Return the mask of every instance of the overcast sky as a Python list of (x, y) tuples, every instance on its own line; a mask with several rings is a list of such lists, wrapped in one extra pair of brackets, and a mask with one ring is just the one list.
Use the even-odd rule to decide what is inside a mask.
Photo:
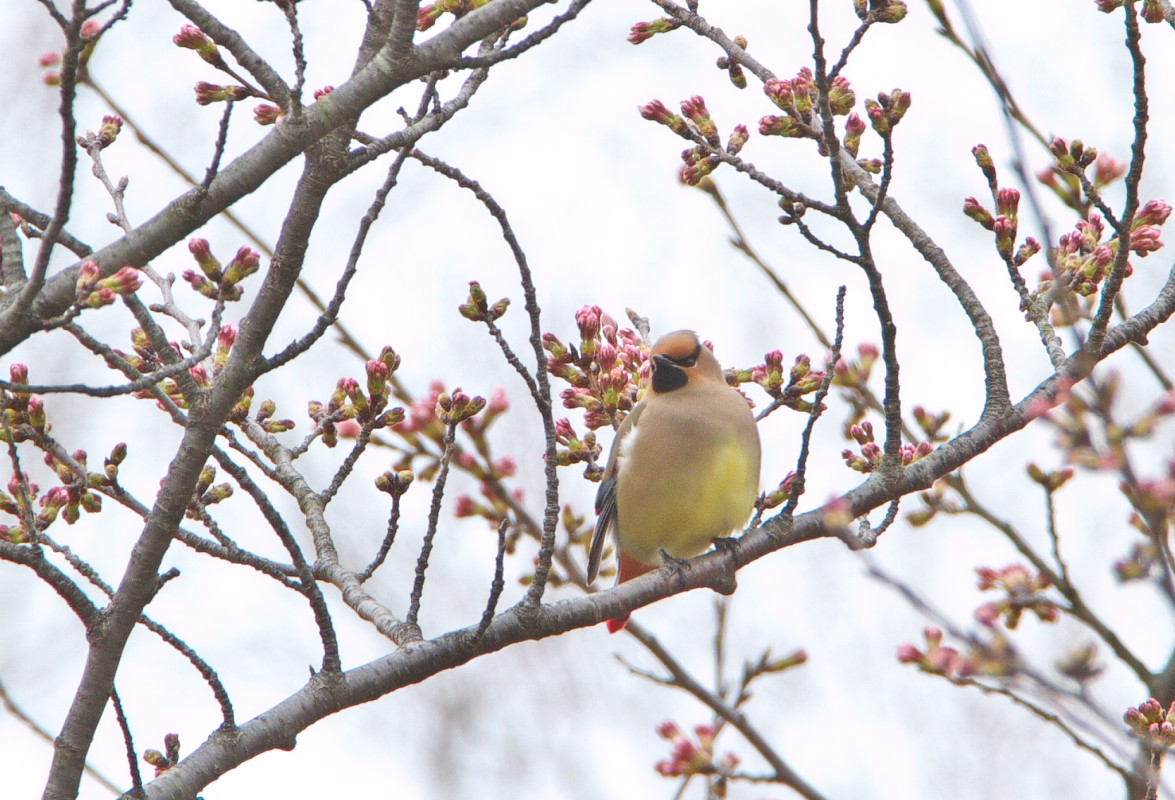
[[(631, 24), (660, 16), (652, 3), (596, 3), (546, 45), (497, 69), (466, 112), (420, 147), (476, 178), (506, 209), (535, 272), (546, 330), (571, 338), (576, 308), (595, 303), (619, 318), (634, 307), (660, 332), (688, 326), (712, 341), (724, 366), (753, 366), (771, 349), (820, 358), (819, 346), (765, 279), (729, 245), (726, 224), (705, 195), (676, 181), (682, 141), (637, 114), (638, 104), (703, 95), (723, 134), (773, 111), (754, 81), (741, 93), (713, 66), (718, 50), (683, 29), (635, 47), (624, 40)], [(1055, 731), (1004, 702), (961, 691), (894, 661), (897, 644), (919, 640), (924, 618), (863, 574), (862, 563), (839, 542), (821, 541), (779, 552), (742, 570), (733, 606), (731, 662), (805, 647), (810, 664), (761, 684), (747, 712), (799, 773), (830, 797), (953, 798), (1100, 796), (1119, 792), (1118, 779)], [(672, 797), (676, 786), (651, 770), (669, 750), (653, 731), (663, 718), (691, 728), (710, 716), (690, 698), (635, 678), (613, 656), (658, 672), (637, 643), (598, 628), (513, 648), (314, 726), (291, 753), (267, 753), (208, 788), (208, 800), (267, 797), (512, 798)], [(489, 215), (454, 185), (410, 163), (376, 228), (343, 318), (372, 353), (389, 343), (403, 356), (402, 377), (423, 394), (434, 378), (485, 395), (505, 387), (519, 412), (499, 424), (497, 447), (516, 456), (533, 507), (541, 498), (541, 442), (518, 380), (481, 331), (456, 315), (471, 279), (515, 304), (503, 327), (521, 345), (525, 328), (516, 268)], [(987, 190), (969, 148), (988, 143), (1006, 182), (1013, 184), (1012, 148), (992, 93), (961, 53), (935, 34), (926, 7), (913, 2), (906, 22), (872, 30), (845, 70), (860, 100), (897, 87), (913, 92), (913, 107), (898, 129), (894, 197), (945, 249), (988, 304), (1005, 346), (1014, 397), (1022, 396), (1048, 375), (1046, 354), (1025, 321), (987, 233), (961, 214), (963, 198)], [(1018, 102), (1045, 133), (1083, 140), (1121, 159), (1129, 157), (1131, 100), (1120, 16), (1099, 14), (1092, 0), (993, 0), (976, 4), (976, 17)], [(317, 637), (303, 604), (176, 547), (166, 563), (184, 571), (148, 609), (216, 665), (245, 721), (300, 688), (317, 657)], [(100, 43), (91, 67), (96, 81), (191, 171), (203, 174), (221, 112), (193, 103), (193, 83), (219, 80), (212, 68), (170, 42), (184, 20), (157, 2), (140, 5)], [(975, 421), (983, 395), (977, 343), (949, 293), (920, 259), (884, 224), (876, 237), (898, 328), (905, 404), (950, 411), (960, 430)], [(1, 8), (0, 184), (34, 206), (50, 210), (57, 186), (56, 94), (40, 84), (36, 57), (61, 45), (41, 5), (27, 0)], [(0, 580), (0, 679), (33, 716), (56, 733), (83, 664), (82, 633), (54, 596), (17, 567), (4, 566)], [(1107, 566), (1133, 543), (1113, 480), (1081, 480), (1059, 518), (1088, 597), (1152, 665), (1165, 656), (1171, 620), (1143, 588), (1116, 589)], [(848, 350), (879, 337), (862, 275), (805, 245), (765, 190), (722, 169), (715, 176), (751, 242), (829, 331), (837, 285), (848, 286)], [(900, 522), (872, 553), (887, 569), (915, 584), (964, 625), (978, 602), (973, 566), (1007, 564), (1016, 556), (995, 534), (966, 520), (952, 519), (918, 530)], [(118, 679), (141, 751), (175, 731), (191, 750), (217, 725), (215, 704), (186, 663), (145, 635), (134, 637)], [(427, 636), (468, 624), (481, 612), (494, 541), (483, 524), (445, 519), (422, 619)], [(120, 440), (132, 445), (126, 471), (151, 487), (168, 461), (178, 434), (143, 401), (117, 400), (119, 414), (99, 421), (79, 415), (85, 406), (57, 397), (47, 402), (62, 440), (100, 455)], [(804, 2), (708, 2), (700, 10), (783, 78), (811, 63)], [(1058, 466), (1042, 427), (996, 447), (967, 471), (993, 505), (1046, 543), (1038, 494), (1020, 478), (1026, 461)], [(311, 0), (300, 5), (312, 88), (345, 82), (362, 25), (362, 4)], [(304, 274), (322, 294), (330, 294), (358, 222), (387, 167), (376, 165), (331, 193)], [(362, 374), (362, 363), (328, 340), (258, 390), (306, 429), (305, 402), (327, 397), (339, 376)], [(1143, 198), (1171, 197), (1171, 29), (1145, 28), (1154, 121)], [(637, 616), (707, 682), (713, 596), (697, 592), (639, 611)], [(105, 155), (111, 173), (129, 175), (128, 214), (140, 224), (185, 185), (126, 134)], [(385, 512), (368, 488), (387, 463), (375, 452), (331, 514), (344, 553), (365, 559), (381, 537)], [(808, 144), (753, 135), (743, 156), (794, 188), (827, 199), (827, 169)], [(7, 798), (38, 796), (52, 749), (0, 712), (0, 768)], [(271, 4), (222, 0), (205, 4), (290, 76), (286, 27)], [(813, 456), (806, 509), (857, 484), (840, 459), (843, 404), (834, 403)], [(111, 510), (101, 523), (58, 533), (117, 580), (137, 527)], [(1, 362), (29, 361), (36, 382), (101, 379), (101, 371), (49, 335), (35, 337)], [(405, 535), (377, 587), (401, 610), (428, 499), (419, 488), (408, 496)], [(298, 161), (234, 209), (270, 244), (276, 239)], [(97, 247), (119, 234), (104, 218), (110, 203), (83, 165), (70, 231)], [(802, 417), (780, 413), (764, 424), (764, 486), (773, 486), (793, 466)], [(388, 645), (338, 604), (345, 667), (386, 653)], [(1134, 310), (1147, 303), (1170, 269), (1165, 250), (1139, 263), (1125, 296)], [(91, 761), (121, 784), (126, 771), (121, 738), (107, 713)], [(1114, 714), (1145, 699), (1144, 690), (1113, 667), (1098, 691)], [(822, 31), (836, 53), (853, 31), (852, 3), (829, 3)], [(376, 136), (395, 129), (397, 105), (415, 106), (414, 88), (379, 105), (360, 126)], [(1029, 619), (1023, 632), (1030, 650), (1085, 640), (1071, 627), (1043, 631)], [(305, 330), (314, 313), (300, 301), (274, 330), (271, 352)], [(1141, 408), (1158, 391), (1125, 353), (1116, 362), (1136, 387), (1123, 401)], [(595, 488), (570, 470), (561, 475), (563, 497), (587, 511)], [(225, 258), (246, 241), (216, 221), (200, 231)], [(111, 108), (85, 90), (77, 107), (80, 126), (94, 128)], [(266, 135), (243, 114), (231, 131), (230, 156)], [(242, 542), (273, 554), (276, 546), (242, 514)], [(180, 273), (192, 263), (185, 247), (157, 258), (155, 269)], [(1156, 475), (1169, 455), (1169, 430), (1144, 464)], [(340, 454), (323, 452), (310, 477), (324, 484)], [(1151, 349), (1171, 369), (1172, 336), (1160, 330)], [(1044, 198), (1054, 232), (1068, 230), (1074, 220)], [(742, 786), (732, 797), (788, 797), (787, 790)], [(1025, 139), (1030, 172), (1047, 166), (1046, 154)], [(728, 733), (719, 747), (750, 757), (750, 748)], [(866, 133), (861, 155), (879, 156), (877, 139)], [(529, 567), (521, 556), (507, 571), (515, 579)], [(83, 798), (110, 796), (88, 781)], [(112, 308), (109, 331), (126, 328)]]

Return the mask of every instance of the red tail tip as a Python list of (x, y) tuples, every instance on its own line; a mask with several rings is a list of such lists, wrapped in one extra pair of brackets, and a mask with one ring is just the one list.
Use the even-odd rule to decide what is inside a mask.
[(630, 617), (626, 615), (625, 617), (621, 618), (607, 620), (606, 625), (609, 632), (610, 633), (614, 634), (624, 629)]

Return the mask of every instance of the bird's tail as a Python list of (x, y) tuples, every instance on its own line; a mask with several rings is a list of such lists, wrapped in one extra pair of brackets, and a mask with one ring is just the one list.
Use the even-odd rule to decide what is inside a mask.
[[(617, 585), (624, 583), (650, 571), (656, 567), (635, 560), (621, 552)], [(623, 630), (629, 619), (630, 615), (607, 620), (606, 625), (609, 632), (614, 633)]]

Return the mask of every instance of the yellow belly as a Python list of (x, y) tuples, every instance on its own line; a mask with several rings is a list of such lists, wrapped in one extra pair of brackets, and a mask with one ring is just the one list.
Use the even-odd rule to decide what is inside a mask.
[(643, 480), (625, 480), (623, 473), (618, 483), (619, 536), (621, 549), (635, 560), (652, 565), (660, 565), (659, 551), (663, 549), (675, 558), (689, 558), (708, 550), (713, 538), (727, 536), (741, 530), (749, 518), (758, 490), (757, 464), (752, 464), (733, 442), (726, 442), (719, 445), (705, 464), (699, 463), (694, 452), (658, 465), (656, 470), (647, 470)]

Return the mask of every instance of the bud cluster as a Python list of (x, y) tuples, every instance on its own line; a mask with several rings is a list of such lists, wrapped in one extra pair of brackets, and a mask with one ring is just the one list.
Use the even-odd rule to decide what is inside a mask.
[(1098, 659), (1098, 649), (1092, 642), (1069, 649), (1055, 664), (1058, 672), (1083, 686), (1097, 678), (1104, 672), (1104, 667)]
[[(80, 31), (80, 38), (85, 42), (79, 54), (78, 65), (78, 72), (84, 74), (87, 68), (88, 61), (98, 41), (98, 37), (102, 30), (102, 25), (97, 19), (88, 19), (82, 25)], [(64, 51), (42, 53), (36, 60), (39, 66), (45, 68), (57, 68), (63, 63)], [(60, 69), (46, 69), (41, 76), (41, 82), (47, 86), (54, 87), (60, 85), (62, 78)]]
[(444, 13), (450, 13), (459, 19), (470, 12), (487, 4), (491, 0), (437, 0), (437, 2), (420, 6), (417, 16), (416, 30), (423, 31), (430, 29)]
[(45, 450), (44, 462), (56, 475), (62, 484), (51, 489), (41, 501), (42, 511), (38, 518), (38, 530), (42, 530), (53, 521), (59, 511), (68, 524), (74, 524), (80, 517), (80, 512), (97, 513), (101, 511), (102, 503), (101, 496), (91, 490), (110, 484), (105, 475), (86, 472), (87, 456), (86, 451), (78, 450), (71, 454), (70, 458), (75, 466), (67, 464), (51, 451)]
[(833, 385), (844, 388), (861, 388), (866, 387), (871, 375), (872, 367), (880, 357), (880, 351), (875, 344), (867, 342), (858, 345), (858, 357), (856, 361), (841, 358), (834, 367)]
[[(1160, 554), (1158, 546), (1153, 539), (1148, 538), (1145, 542), (1135, 543), (1131, 548), (1126, 557), (1115, 561), (1113, 565), (1113, 571), (1118, 581), (1123, 583), (1150, 579), (1161, 569)], [(1136, 513), (1132, 518), (1141, 520)]]
[[(118, 466), (126, 457), (126, 444), (117, 445), (105, 462), (105, 474), (87, 472), (87, 453), (79, 449), (68, 456), (60, 455), (47, 435), (51, 429), (41, 398), (24, 392), (4, 390), (0, 394), (0, 405), (6, 424), (0, 431), (0, 440), (18, 442), (33, 440), (44, 451), (43, 461), (55, 474), (60, 483), (42, 494), (39, 486), (31, 481), (27, 474), (12, 475), (7, 485), (7, 492), (0, 491), (0, 512), (15, 516), (18, 522), (14, 526), (0, 525), (0, 539), (16, 544), (35, 541), (37, 533), (45, 530), (60, 517), (72, 525), (80, 518), (81, 512), (98, 513), (102, 507), (102, 498), (95, 490), (115, 483)], [(26, 365), (17, 363), (10, 367), (11, 383), (18, 385), (28, 385), (28, 371)], [(33, 528), (30, 532), (26, 527), (26, 522), (31, 519)]]
[(155, 768), (155, 777), (159, 777), (163, 773), (176, 765), (180, 759), (180, 741), (178, 735), (174, 733), (169, 733), (164, 736), (164, 741), (166, 754), (154, 749), (145, 750), (142, 755), (143, 760)]
[(1175, 701), (1165, 709), (1155, 698), (1150, 698), (1137, 707), (1129, 707), (1123, 715), (1123, 720), (1134, 735), (1148, 744), (1152, 752), (1161, 753), (1175, 746)]
[(850, 407), (847, 423), (844, 428), (844, 436), (849, 437), (849, 424), (863, 420), (875, 403), (869, 384), (873, 366), (881, 356), (877, 345), (869, 342), (858, 344), (858, 358), (853, 360), (842, 357), (833, 367), (833, 378), (832, 385), (840, 390), (841, 397)]
[(603, 449), (597, 442), (594, 431), (588, 430), (581, 439), (568, 418), (560, 418), (555, 424), (556, 443), (561, 447), (557, 451), (557, 466), (568, 466), (578, 463), (585, 463), (585, 476), (590, 480), (600, 480), (603, 470), (597, 463)]
[(940, 478), (933, 483), (930, 489), (919, 493), (918, 498), (923, 504), (921, 508), (907, 514), (907, 522), (914, 527), (920, 527), (926, 525), (939, 513), (951, 514), (959, 512), (961, 508), (960, 503), (952, 494), (948, 494), (949, 487), (946, 479)]
[[(319, 400), (308, 403), (308, 415), (319, 426), (324, 444), (329, 447), (336, 446), (340, 430), (340, 423), (353, 422), (368, 430), (398, 426), (405, 421), (405, 410), (400, 407), (388, 408), (391, 392), (391, 377), (400, 364), (400, 358), (390, 346), (384, 346), (378, 359), (369, 360), (365, 366), (366, 378), (365, 385), (353, 378), (340, 378), (333, 393), (325, 406)], [(475, 401), (485, 402), (480, 398), (470, 398), (457, 390), (451, 395), (445, 394), (443, 402), (448, 406), (450, 415), (471, 415), (481, 408), (470, 410)], [(434, 408), (441, 406), (441, 392), (433, 397)]]
[(879, 93), (877, 100), (869, 99), (865, 101), (866, 111), (872, 126), (876, 132), (884, 137), (890, 135), (893, 129), (904, 116), (911, 106), (912, 98), (911, 94), (896, 88), (890, 93)]
[(735, 385), (753, 381), (783, 406), (806, 413), (812, 410), (812, 404), (802, 399), (804, 395), (817, 391), (822, 386), (825, 379), (825, 371), (812, 371), (809, 356), (801, 354), (797, 356), (789, 371), (787, 385), (783, 379), (783, 355), (781, 351), (775, 350), (765, 354), (764, 363), (747, 370), (733, 370), (728, 376), (728, 380)]
[(1158, 478), (1138, 478), (1123, 483), (1120, 488), (1138, 514), (1145, 518), (1165, 520), (1169, 523), (1175, 516), (1175, 461), (1168, 461), (1165, 475)]
[(510, 301), (505, 297), (491, 306), (488, 303), (488, 298), (477, 281), (469, 281), (470, 292), (467, 301), (458, 307), (460, 314), (467, 319), (475, 321), (493, 322), (502, 317), (508, 308)]
[[(478, 498), (464, 493), (458, 496), (454, 513), (459, 518), (479, 517), (487, 520), (495, 529), (511, 514), (511, 503), (518, 504), (524, 502), (523, 489), (517, 488), (507, 496), (502, 493), (502, 481), (517, 474), (517, 465), (513, 458), (507, 456), (489, 460), (485, 465), (469, 454), (461, 454), (458, 458), (460, 467), (480, 481)], [(517, 535), (507, 537), (507, 552), (512, 553), (517, 539)]]
[(924, 630), (925, 650), (920, 650), (917, 646), (908, 643), (898, 646), (897, 657), (899, 662), (917, 665), (921, 671), (955, 680), (967, 679), (976, 672), (975, 665), (955, 648), (943, 646), (943, 632), (939, 627), (929, 626)]
[(919, 405), (913, 408), (912, 413), (915, 423), (929, 442), (938, 443), (945, 442), (951, 437), (944, 433), (943, 429), (951, 416), (949, 411), (944, 411), (939, 414), (933, 414), (924, 407)]
[(113, 303), (118, 296), (134, 294), (141, 286), (142, 282), (140, 270), (132, 266), (124, 266), (115, 273), (105, 278), (101, 278), (101, 269), (96, 262), (86, 260), (79, 269), (75, 295), (75, 307), (96, 309)]
[(845, 125), (845, 134), (842, 144), (845, 149), (852, 157), (856, 158), (859, 152), (861, 137), (866, 128), (865, 123), (857, 113), (854, 112), (849, 114), (848, 118)]
[(595, 430), (605, 426), (616, 427), (637, 402), (638, 388), (648, 379), (650, 368), (647, 347), (632, 329), (620, 329), (614, 319), (597, 306), (585, 306), (575, 314), (579, 332), (579, 346), (564, 343), (553, 334), (543, 334), (543, 347), (548, 352), (547, 371), (571, 385), (560, 393), (565, 409), (583, 409), (587, 429)]
[[(882, 465), (884, 458), (882, 449), (875, 441), (872, 423), (867, 421), (849, 426), (849, 436), (861, 446), (858, 454), (848, 448), (841, 452), (848, 467), (858, 472), (867, 473), (873, 472)], [(925, 457), (934, 451), (934, 446), (928, 440), (916, 444), (902, 443), (900, 451), (900, 462), (902, 466), (907, 466)]]
[(984, 604), (974, 611), (974, 618), (987, 628), (994, 628), (1002, 617), (1007, 629), (1016, 629), (1024, 611), (1032, 611), (1043, 622), (1055, 622), (1059, 619), (1060, 609), (1055, 602), (1042, 594), (1051, 584), (1048, 578), (1042, 573), (1032, 575), (1027, 568), (1019, 564), (1014, 564), (999, 570), (985, 567), (976, 568), (979, 579), (978, 585), (981, 591), (998, 590), (1005, 594), (997, 601)]
[(229, 302), (239, 300), (243, 294), (241, 283), (244, 279), (258, 271), (260, 258), (258, 254), (246, 247), (241, 247), (227, 267), (222, 269), (220, 262), (211, 254), (208, 240), (196, 238), (189, 241), (189, 248), (200, 269), (200, 273), (190, 270), (183, 272), (182, 277), (201, 295), (218, 301)]
[(377, 490), (393, 497), (399, 497), (406, 493), (415, 479), (415, 475), (411, 470), (403, 469), (399, 470), (388, 470), (376, 478), (375, 483)]
[(925, 652), (909, 642), (898, 647), (897, 656), (899, 662), (917, 665), (921, 671), (944, 677), (955, 682), (964, 681), (976, 675), (995, 677), (1010, 677), (1023, 670), (1022, 660), (1005, 635), (993, 632), (986, 641), (972, 640), (965, 655), (953, 647), (943, 646), (943, 631), (935, 626), (929, 626), (924, 630)]
[(690, 738), (672, 721), (664, 721), (656, 727), (658, 735), (672, 744), (670, 757), (657, 763), (655, 768), (658, 773), (666, 777), (679, 777), (699, 774), (716, 775), (725, 778), (730, 777), (739, 764), (739, 759), (734, 753), (728, 753), (715, 762), (714, 749), (717, 731), (712, 725), (699, 725), (694, 728), (694, 738)]
[[(516, 475), (517, 466), (512, 458), (492, 458), (488, 431), (492, 424), (510, 408), (506, 392), (498, 388), (487, 402), (484, 398), (469, 395), (459, 389), (447, 391), (440, 382), (433, 382), (429, 394), (409, 404), (406, 417), (392, 429), (408, 446), (405, 454), (395, 465), (396, 470), (404, 471), (413, 467), (414, 460), (421, 455), (431, 460), (426, 466), (414, 468), (414, 473), (425, 480), (431, 480), (439, 467), (439, 460), (433, 454), (450, 446), (447, 438), (454, 425), (472, 441), (469, 450), (459, 444), (453, 451), (452, 464), (479, 482), (479, 498), (463, 495), (457, 498), (456, 514), (462, 517), (484, 517), (495, 528), (510, 515), (512, 503), (522, 503), (523, 494), (521, 489), (510, 491), (503, 486), (503, 481)], [(513, 530), (507, 537), (507, 546), (511, 549), (519, 533)]]
[(278, 106), (268, 103), (260, 103), (254, 110), (254, 119), (257, 124), (263, 126), (274, 125), (284, 120), (286, 115), (284, 110)]
[[(184, 357), (184, 350), (177, 341), (167, 343), (170, 352), (165, 355), (157, 352), (146, 331), (141, 328), (133, 328), (130, 334), (133, 353), (129, 354), (117, 349), (112, 352), (126, 361), (139, 372), (145, 374), (153, 372), (164, 366)], [(179, 408), (186, 409), (189, 405), (176, 378), (168, 377), (159, 382), (159, 386)], [(208, 388), (211, 384), (211, 379), (206, 368), (202, 363), (189, 368), (189, 376), (199, 388)], [(133, 397), (144, 399), (154, 399), (152, 389), (146, 388), (133, 393)]]
[(84, 149), (91, 153), (102, 150), (113, 144), (121, 130), (123, 123), (122, 117), (117, 115), (108, 115), (103, 117), (102, 124), (99, 128), (98, 132), (88, 131), (83, 135), (76, 137), (77, 143)]
[[(699, 138), (704, 139), (706, 144), (697, 144), (681, 153), (683, 164), (679, 171), (680, 180), (687, 185), (695, 186), (721, 164), (720, 152), (723, 148), (716, 124), (713, 120), (703, 98), (696, 95), (680, 103), (682, 115), (674, 114), (658, 99), (637, 108), (643, 118), (664, 125), (683, 138), (695, 142)], [(735, 127), (726, 143), (725, 152), (733, 156), (741, 151), (749, 137), (749, 132), (743, 124)]]
[[(1051, 189), (1066, 206), (1076, 211), (1084, 217), (1088, 214), (1090, 203), (1086, 198), (1080, 180), (1074, 172), (1062, 170), (1055, 164), (1037, 173), (1036, 177), (1044, 185)], [(1095, 160), (1092, 179), (1093, 188), (1099, 192), (1125, 175), (1127, 168), (1125, 163), (1117, 160), (1105, 153), (1100, 153)]]
[(909, 13), (906, 4), (903, 0), (853, 0), (855, 13), (862, 21), (892, 24), (899, 22)]
[(758, 504), (758, 508), (765, 510), (769, 510), (778, 507), (789, 500), (797, 477), (797, 472), (793, 470), (788, 473), (775, 489), (765, 493)]
[[(764, 93), (781, 110), (786, 112), (786, 116), (768, 115), (760, 119), (759, 130), (762, 135), (772, 135), (790, 138), (817, 138), (816, 110), (819, 102), (819, 92), (811, 68), (803, 67), (791, 80), (769, 79), (764, 83)], [(849, 115), (856, 101), (855, 94), (846, 78), (839, 76), (832, 80), (828, 93), (829, 106), (834, 116)]]
[(461, 423), (469, 419), (481, 411), (486, 406), (486, 400), (478, 396), (469, 396), (458, 388), (451, 393), (442, 392), (438, 395), (435, 413), (442, 425), (453, 426)]
[(1018, 206), (1022, 195), (1016, 188), (999, 188), (994, 161), (985, 145), (980, 144), (973, 148), (972, 152), (977, 164), (987, 180), (996, 208), (995, 216), (974, 197), (966, 198), (963, 205), (963, 213), (995, 234), (996, 248), (1001, 258), (1011, 266), (1019, 267), (1041, 250), (1041, 245), (1033, 237), (1027, 237), (1019, 248), (1015, 246), (1018, 230)]
[[(731, 82), (737, 89), (745, 89), (747, 86), (747, 79), (744, 71), (741, 65), (736, 61), (731, 59), (726, 56), (721, 56), (716, 61), (717, 68), (726, 71)], [(734, 44), (745, 50), (749, 44), (744, 36), (736, 36), (733, 40)]]
[(192, 495), (192, 500), (186, 512), (186, 516), (190, 519), (199, 519), (202, 508), (222, 502), (232, 496), (233, 490), (230, 484), (224, 483), (213, 485), (216, 475), (216, 468), (212, 466), (205, 466), (200, 474)]
[[(1061, 236), (1057, 246), (1053, 251), (1053, 267), (1042, 279), (1034, 296), (1039, 296), (1051, 291), (1055, 283), (1060, 280), (1081, 297), (1090, 297), (1096, 294), (1118, 255), (1121, 242), (1116, 235), (1103, 242), (1104, 224), (1099, 214), (1091, 213), (1088, 218), (1077, 222), (1074, 230)], [(1163, 247), (1160, 228), (1170, 216), (1172, 206), (1161, 200), (1150, 200), (1133, 219), (1129, 249), (1141, 258)], [(1133, 267), (1128, 260), (1122, 277), (1133, 275)]]
[[(441, 390), (435, 395), (436, 401), (434, 418), (436, 422), (429, 425), (430, 430), (446, 431), (443, 408), (446, 402), (450, 402), (450, 409), (458, 409), (463, 405), (468, 411), (482, 406), (481, 412), (460, 422), (461, 430), (472, 439), (471, 451), (458, 450), (452, 463), (479, 482), (477, 497), (467, 494), (458, 495), (454, 512), (458, 518), (480, 517), (488, 521), (493, 530), (510, 521), (513, 510), (525, 500), (522, 488), (508, 489), (504, 482), (517, 474), (517, 463), (509, 456), (493, 458), (487, 434), (489, 427), (509, 409), (509, 402), (504, 390), (498, 388), (487, 402), (479, 397), (469, 399), (458, 389), (450, 395)], [(511, 526), (506, 538), (505, 546), (508, 553), (513, 553), (521, 531), (515, 526)]]
[(1075, 472), (1073, 468), (1069, 467), (1060, 470), (1047, 472), (1034, 463), (1029, 463), (1026, 468), (1026, 472), (1031, 480), (1041, 486), (1050, 494), (1057, 491), (1074, 476)]
[[(0, 428), (0, 441), (14, 443), (25, 441), (37, 433), (48, 432), (51, 428), (46, 418), (43, 402), (39, 396), (18, 391), (0, 390), (0, 401), (7, 428)], [(13, 363), (10, 368), (10, 382), (17, 385), (28, 385), (28, 366), (22, 363)]]

